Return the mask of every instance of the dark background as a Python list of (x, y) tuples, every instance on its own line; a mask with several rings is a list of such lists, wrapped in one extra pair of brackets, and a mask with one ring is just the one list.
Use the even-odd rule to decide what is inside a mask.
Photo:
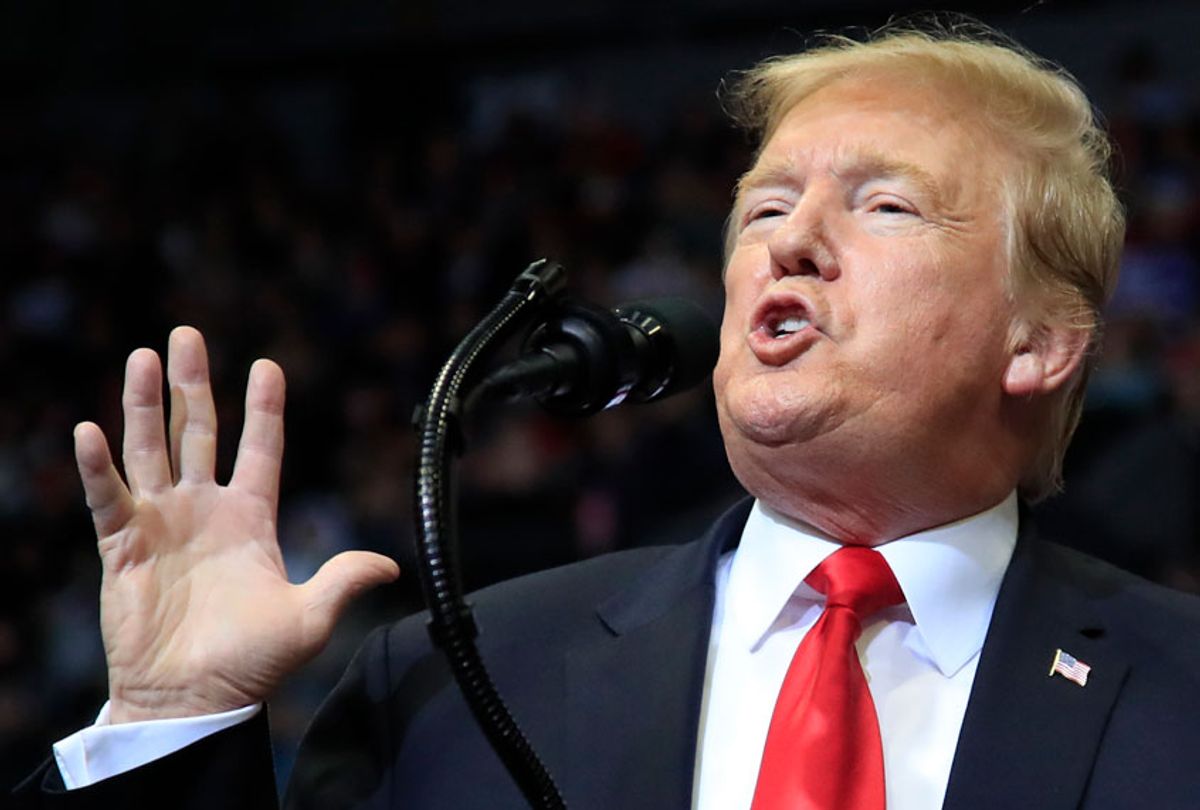
[[(780, 2), (776, 0), (435, 2), (41, 2), (0, 8), (0, 637), (0, 781), (11, 785), (45, 756), (52, 741), (90, 722), (106, 693), (96, 605), (98, 565), (70, 449), (72, 425), (93, 418), (117, 444), (123, 357), (140, 344), (162, 350), (172, 324), (196, 324), (209, 341), (222, 430), (222, 476), (231, 468), (246, 370), (256, 356), (273, 356), (289, 374), (288, 439), (280, 528), (290, 576), (301, 579), (341, 548), (373, 548), (399, 557), (406, 575), (356, 608), (327, 651), (271, 703), (282, 776), (306, 720), (368, 627), (417, 607), (410, 527), (411, 413), (448, 350), (530, 259), (550, 255), (569, 267), (575, 293), (605, 304), (652, 294), (685, 294), (720, 315), (720, 232), (736, 176), (747, 167), (749, 144), (723, 120), (715, 91), (722, 77), (769, 54), (799, 49), (814, 31), (877, 26), (906, 8), (874, 2)], [(1120, 147), (1118, 179), (1131, 219), (1123, 276), (1062, 496), (1041, 508), (1047, 521), (1073, 527), (1079, 545), (1173, 587), (1200, 591), (1200, 237), (1200, 12), (1193, 2), (990, 2), (958, 5), (1071, 69), (1101, 108)], [(463, 559), (471, 586), (632, 544), (683, 539), (738, 495), (716, 433), (710, 394), (701, 392), (572, 424), (522, 412), (480, 426), (463, 470)]]

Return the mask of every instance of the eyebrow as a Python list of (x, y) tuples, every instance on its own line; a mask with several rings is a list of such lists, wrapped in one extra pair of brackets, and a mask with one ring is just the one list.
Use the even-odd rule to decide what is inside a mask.
[(760, 160), (739, 178), (735, 187), (735, 199), (740, 200), (746, 191), (750, 189), (784, 185), (790, 184), (795, 175), (792, 160), (771, 159), (766, 161)]
[[(866, 150), (838, 160), (833, 172), (836, 178), (854, 183), (860, 183), (876, 179), (900, 179), (912, 184), (937, 207), (942, 207), (945, 202), (945, 193), (932, 174), (922, 167), (908, 161), (901, 160), (874, 150)], [(735, 191), (735, 200), (740, 202), (744, 194), (751, 189), (794, 184), (798, 172), (794, 160), (777, 158), (759, 162), (738, 180)]]

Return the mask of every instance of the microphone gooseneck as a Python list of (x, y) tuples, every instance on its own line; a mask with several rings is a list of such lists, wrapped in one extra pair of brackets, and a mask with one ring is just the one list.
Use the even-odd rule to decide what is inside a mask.
[[(479, 630), (463, 593), (458, 564), (455, 456), (463, 452), (462, 422), (474, 404), (486, 399), (534, 397), (552, 411), (583, 416), (626, 401), (651, 401), (699, 382), (711, 369), (716, 357), (716, 329), (698, 307), (676, 298), (623, 305), (610, 312), (583, 304), (561, 304), (566, 272), (558, 265), (540, 259), (523, 272), (506, 295), (460, 343), (438, 373), (425, 403), (413, 418), (419, 435), (416, 471), (416, 534), (417, 568), (430, 617), (428, 627), (432, 643), (443, 652), (468, 707), (531, 807), (541, 810), (565, 810), (565, 804), (555, 782), (504, 703), (490, 677), (474, 640)], [(525, 339), (525, 355), (477, 383), (496, 350), (532, 322), (537, 324)]]
[(458, 551), (453, 456), (461, 452), (462, 394), (471, 389), (471, 383), (496, 346), (517, 333), (530, 318), (561, 294), (566, 278), (561, 266), (542, 260), (527, 267), (498, 305), (461, 341), (437, 375), (428, 398), (415, 417), (419, 441), (416, 472), (415, 542), (420, 580), (429, 614), (428, 630), (433, 643), (443, 653), (469, 709), (531, 807), (540, 810), (565, 810), (565, 804), (553, 779), (502, 700), (482, 660), (475, 641), (478, 630), (464, 596), (457, 564)]

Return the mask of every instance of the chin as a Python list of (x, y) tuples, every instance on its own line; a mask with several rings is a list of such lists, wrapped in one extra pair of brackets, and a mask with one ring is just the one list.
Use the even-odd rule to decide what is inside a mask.
[(805, 442), (822, 432), (822, 425), (828, 421), (823, 408), (804, 391), (795, 386), (782, 384), (765, 375), (723, 386), (717, 397), (719, 422), (726, 441), (740, 440), (767, 447), (774, 447)]

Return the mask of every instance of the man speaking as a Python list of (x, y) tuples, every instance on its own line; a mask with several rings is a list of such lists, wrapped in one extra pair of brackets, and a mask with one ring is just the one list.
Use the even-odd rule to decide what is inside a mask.
[[(754, 164), (739, 183), (727, 231), (726, 304), (714, 389), (730, 465), (752, 496), (690, 545), (620, 553), (500, 585), (474, 597), (483, 655), (499, 688), (573, 808), (699, 808), (703, 810), (1196, 807), (1200, 794), (1200, 605), (1042, 539), (1020, 504), (1056, 490), (1063, 453), (1078, 417), (1101, 307), (1114, 284), (1124, 220), (1105, 172), (1110, 150), (1085, 97), (1070, 77), (988, 33), (890, 31), (863, 42), (835, 39), (815, 50), (767, 61), (744, 77), (730, 100), (741, 122), (762, 136)], [(201, 335), (183, 327), (171, 335), (167, 366), (172, 416), (165, 430), (159, 361), (148, 349), (130, 355), (125, 389), (124, 481), (95, 425), (77, 428), (77, 456), (103, 559), (102, 609), (111, 696), (97, 723), (66, 740), (16, 794), (27, 807), (265, 807), (275, 802), (262, 700), (321, 647), (349, 598), (398, 574), (391, 560), (359, 551), (336, 556), (306, 585), (287, 584), (273, 530), (282, 442), (283, 374), (267, 360), (252, 367), (237, 465), (227, 487), (213, 482), (215, 421)], [(470, 717), (419, 616), (373, 633), (308, 730), (284, 804), (296, 808), (516, 808), (524, 801)]]

